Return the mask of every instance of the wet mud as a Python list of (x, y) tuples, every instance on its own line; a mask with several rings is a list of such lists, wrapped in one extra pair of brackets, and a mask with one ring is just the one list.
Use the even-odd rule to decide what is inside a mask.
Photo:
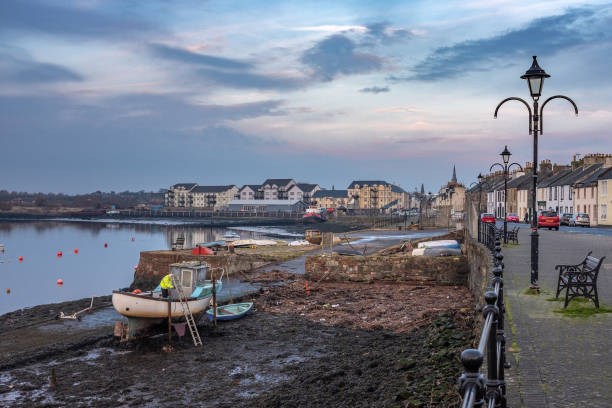
[[(465, 288), (321, 283), (306, 293), (304, 281), (294, 279), (283, 286), (268, 286), (254, 300), (254, 310), (243, 319), (221, 323), (214, 327), (204, 319), (199, 326), (204, 345), (194, 348), (188, 334), (181, 339), (173, 338), (173, 352), (162, 351), (168, 342), (166, 334), (135, 343), (119, 344), (112, 336), (112, 327), (86, 323), (97, 315), (84, 315), (82, 322), (36, 322), (36, 316), (27, 325), (27, 319), (0, 336), (0, 406), (21, 407), (121, 407), (140, 406), (155, 407), (178, 406), (211, 407), (359, 407), (454, 406), (457, 399), (455, 383), (460, 371), (458, 352), (472, 341), (469, 297)], [(399, 324), (395, 322), (399, 316), (406, 319)], [(6, 322), (7, 315), (0, 317), (0, 322)], [(51, 384), (52, 372), (56, 381)]]

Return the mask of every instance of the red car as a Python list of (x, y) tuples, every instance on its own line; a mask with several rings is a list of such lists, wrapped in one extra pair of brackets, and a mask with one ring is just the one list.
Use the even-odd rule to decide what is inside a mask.
[(486, 223), (495, 223), (495, 218), (494, 214), (487, 213), (483, 213), (482, 215), (481, 213), (481, 222)]
[(508, 222), (514, 222), (518, 223), (520, 222), (519, 219), (518, 214), (514, 213), (509, 213), (508, 215), (507, 213), (506, 220)]
[(553, 227), (555, 230), (559, 230), (559, 224), (560, 226), (559, 218), (558, 214), (554, 211), (541, 211), (538, 217), (538, 229), (547, 227), (550, 231)]

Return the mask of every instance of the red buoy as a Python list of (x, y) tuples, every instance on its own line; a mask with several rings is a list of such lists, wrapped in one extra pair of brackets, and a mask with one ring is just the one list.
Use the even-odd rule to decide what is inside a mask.
[(135, 272), (138, 268), (138, 266), (134, 266), (134, 267)]
[(62, 252), (60, 251), (58, 251), (57, 254), (58, 257), (61, 257), (62, 256)]
[(10, 294), (11, 292), (10, 288), (7, 288), (6, 291), (7, 294)]
[(108, 244), (106, 243), (104, 243), (104, 247), (107, 248), (108, 246)]
[(63, 281), (61, 278), (57, 280), (57, 284), (58, 286), (62, 286), (63, 285)]
[(133, 243), (135, 241), (135, 237), (132, 237), (131, 240)]
[(23, 256), (19, 256), (18, 260), (20, 261), (18, 262), (22, 262), (23, 260)]
[(75, 254), (78, 254), (79, 251), (78, 248), (75, 248), (74, 251)]
[(138, 294), (143, 292), (139, 289), (135, 289), (133, 292), (134, 294)]

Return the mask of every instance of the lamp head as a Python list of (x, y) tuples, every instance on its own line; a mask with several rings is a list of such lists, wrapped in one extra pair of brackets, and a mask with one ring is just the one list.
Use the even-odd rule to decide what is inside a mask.
[(501, 153), (500, 154), (502, 157), (504, 164), (508, 164), (508, 163), (510, 159), (511, 154), (508, 150), (506, 144), (504, 151)]
[(533, 56), (533, 61), (532, 65), (521, 78), (527, 80), (531, 96), (535, 101), (541, 96), (544, 79), (550, 77), (537, 63), (537, 56)]

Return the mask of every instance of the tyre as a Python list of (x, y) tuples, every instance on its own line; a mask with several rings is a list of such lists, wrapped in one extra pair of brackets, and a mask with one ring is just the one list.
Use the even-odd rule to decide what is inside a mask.
[(555, 227), (555, 230), (558, 231), (559, 229), (559, 227)]
[(551, 229), (552, 231), (552, 227), (548, 227), (549, 232)]

